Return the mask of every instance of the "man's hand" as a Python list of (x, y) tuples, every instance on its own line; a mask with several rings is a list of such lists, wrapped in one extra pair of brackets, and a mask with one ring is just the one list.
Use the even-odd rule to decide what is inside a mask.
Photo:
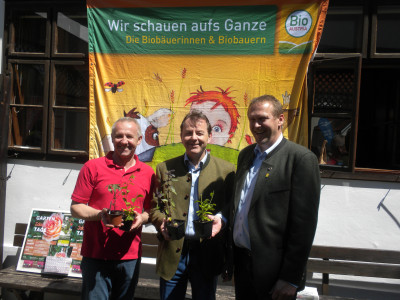
[(142, 225), (148, 222), (149, 216), (150, 215), (146, 212), (144, 212), (141, 214), (135, 211), (133, 211), (133, 212), (135, 216), (134, 220), (132, 223), (131, 227), (129, 231), (130, 231), (137, 230), (135, 229), (141, 228)]
[(215, 237), (220, 231), (223, 226), (222, 220), (220, 216), (208, 215), (206, 216), (211, 220), (213, 220), (212, 230), (212, 234), (211, 237)]
[(274, 300), (294, 300), (296, 293), (297, 288), (287, 282), (279, 279), (276, 283), (274, 287), (271, 292), (272, 296), (270, 297)]
[(101, 220), (105, 227), (109, 228), (113, 228), (120, 227), (124, 224), (121, 223), (120, 225), (116, 226), (115, 226), (110, 223), (109, 222), (108, 210), (105, 208), (103, 208), (99, 213)]
[(160, 230), (162, 234), (164, 239), (166, 240), (170, 240), (170, 237), (166, 226), (167, 220), (165, 219), (163, 219), (163, 221), (160, 227)]
[(135, 218), (134, 219), (134, 223), (133, 221), (131, 227), (129, 231), (131, 231), (135, 230), (139, 228), (143, 225), (144, 221), (144, 217), (143, 215), (138, 213), (139, 212), (134, 211)]

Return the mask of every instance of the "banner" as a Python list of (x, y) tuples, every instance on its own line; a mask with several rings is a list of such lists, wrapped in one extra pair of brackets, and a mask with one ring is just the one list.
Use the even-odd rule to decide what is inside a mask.
[(307, 95), (305, 85), (307, 68), (322, 31), (328, 0), (301, 0), (197, 1), (125, 1), (88, 0), (89, 55), (90, 83), (90, 158), (102, 156), (113, 149), (111, 141), (111, 126), (118, 119), (125, 116), (136, 118), (141, 125), (143, 139), (136, 151), (140, 159), (153, 166), (166, 159), (183, 154), (184, 149), (180, 141), (180, 125), (183, 118), (190, 110), (197, 109), (206, 114), (212, 126), (212, 137), (208, 149), (212, 154), (235, 163), (239, 151), (253, 142), (247, 119), (247, 109), (250, 99), (266, 94), (273, 95), (282, 102), (285, 112), (285, 125), (284, 136), (307, 147), (308, 137)]

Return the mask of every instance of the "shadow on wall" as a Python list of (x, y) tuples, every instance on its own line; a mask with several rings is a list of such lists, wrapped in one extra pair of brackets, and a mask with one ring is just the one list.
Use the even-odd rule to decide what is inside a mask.
[(382, 199), (378, 199), (379, 203), (377, 206), (377, 210), (380, 211), (381, 209), (388, 214), (388, 215), (393, 221), (397, 226), (400, 230), (400, 222), (398, 217), (386, 206), (384, 202), (387, 197), (391, 191), (396, 191), (400, 190), (400, 185), (395, 182), (385, 182), (373, 181), (351, 180), (329, 179), (321, 178), (321, 194), (326, 186), (332, 186), (348, 188), (362, 188), (382, 190), (388, 190)]
[(379, 212), (380, 208), (382, 208), (384, 210), (395, 223), (398, 227), (400, 230), (400, 223), (399, 221), (391, 212), (384, 204), (384, 200), (385, 200), (390, 191), (390, 188), (379, 204), (377, 208)]

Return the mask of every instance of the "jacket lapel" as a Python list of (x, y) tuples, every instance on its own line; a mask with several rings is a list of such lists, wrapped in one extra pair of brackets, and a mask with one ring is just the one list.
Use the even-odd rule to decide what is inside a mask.
[(270, 185), (267, 183), (269, 182), (268, 178), (272, 177), (273, 171), (274, 173), (274, 168), (275, 166), (269, 162), (268, 162), (270, 157), (277, 154), (281, 148), (285, 145), (287, 140), (284, 138), (276, 148), (268, 154), (262, 163), (259, 170), (257, 177), (256, 182), (253, 193), (250, 209), (254, 206), (258, 199), (263, 198), (259, 195), (262, 194), (268, 194)]

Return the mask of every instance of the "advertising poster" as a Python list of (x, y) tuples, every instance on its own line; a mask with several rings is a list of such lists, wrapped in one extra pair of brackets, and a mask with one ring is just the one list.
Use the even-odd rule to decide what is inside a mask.
[(307, 94), (305, 88), (306, 74), (309, 62), (316, 48), (322, 32), (328, 0), (241, 0), (228, 1), (214, 0), (186, 1), (87, 0), (89, 41), (90, 133), (89, 156), (95, 158), (104, 155), (113, 148), (111, 137), (111, 125), (121, 117), (128, 116), (137, 119), (141, 125), (143, 140), (136, 150), (141, 160), (154, 167), (157, 163), (182, 154), (184, 150), (180, 138), (180, 125), (183, 118), (190, 110), (200, 110), (209, 118), (212, 128), (212, 137), (207, 149), (214, 155), (235, 163), (240, 150), (254, 142), (247, 120), (247, 107), (251, 99), (266, 94), (275, 96), (283, 105), (286, 123), (284, 130), (285, 137), (307, 147), (308, 137)]
[(42, 210), (33, 209), (31, 215), (17, 267), (17, 271), (23, 271), (37, 273), (50, 273), (75, 277), (81, 277), (80, 263), (82, 258), (80, 254), (83, 235), (83, 229), (84, 221), (80, 219), (72, 218), (69, 212)]

